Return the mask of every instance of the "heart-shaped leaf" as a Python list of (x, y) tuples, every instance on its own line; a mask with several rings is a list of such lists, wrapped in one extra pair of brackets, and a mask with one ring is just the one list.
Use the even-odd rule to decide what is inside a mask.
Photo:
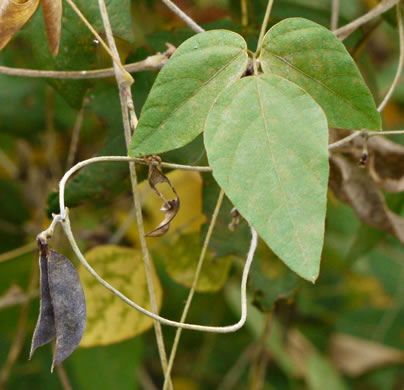
[(139, 122), (131, 144), (129, 152), (129, 156), (140, 156), (157, 154), (181, 147), (192, 141), (196, 136), (202, 132), (209, 110), (214, 101), (224, 89), (240, 77), (247, 67), (247, 48), (246, 43), (242, 37), (236, 33), (224, 30), (215, 30), (195, 35), (182, 44), (160, 72), (140, 115)]
[(294, 271), (304, 278), (313, 281), (318, 277), (321, 251), (322, 251), (328, 174), (328, 135), (327, 120), (320, 107), (304, 90), (276, 75), (267, 75), (245, 77), (227, 88), (213, 106), (207, 121), (205, 132), (205, 144), (210, 165), (214, 170), (213, 175), (238, 210), (256, 229), (260, 235), (275, 253)]
[(381, 119), (372, 96), (355, 63), (343, 45), (333, 33), (325, 28), (311, 21), (301, 18), (289, 18), (277, 24), (270, 29), (265, 36), (260, 59), (264, 72), (271, 73), (284, 77), (305, 89), (320, 105), (326, 113), (329, 127), (376, 130), (381, 128)]

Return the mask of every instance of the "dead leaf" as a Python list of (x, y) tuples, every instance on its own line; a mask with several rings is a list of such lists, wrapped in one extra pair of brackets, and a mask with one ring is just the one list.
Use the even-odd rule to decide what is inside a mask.
[(366, 372), (385, 365), (404, 363), (404, 352), (372, 341), (365, 340), (345, 334), (337, 333), (330, 338), (330, 352), (331, 358), (337, 368), (342, 372), (347, 375), (355, 377), (363, 374)]
[(48, 41), (51, 52), (55, 57), (58, 53), (59, 48), (61, 33), (62, 11), (62, 0), (42, 0), (42, 5), (47, 35)]
[[(367, 172), (376, 184), (380, 188), (389, 192), (404, 192), (404, 146), (381, 136), (369, 137), (367, 144), (367, 149), (369, 156), (369, 160), (367, 164)], [(335, 150), (342, 153), (355, 163), (360, 163), (361, 155), (363, 151), (364, 140), (363, 137), (358, 137), (348, 143)], [(330, 144), (349, 135), (350, 132), (342, 130), (330, 129)]]
[(404, 192), (404, 146), (393, 142), (383, 137), (373, 137), (368, 141), (371, 149), (371, 155), (368, 172), (370, 176), (380, 188), (389, 192)]
[(335, 196), (352, 207), (360, 220), (368, 225), (389, 233), (395, 236), (404, 244), (404, 219), (399, 216), (388, 209), (383, 196), (372, 179), (368, 176), (360, 169), (341, 156), (332, 155), (330, 158), (330, 176), (329, 185)]
[(40, 312), (37, 324), (34, 333), (31, 346), (30, 359), (37, 347), (47, 344), (56, 337), (56, 342), (51, 371), (53, 371), (54, 366), (67, 358), (76, 349), (80, 342), (84, 332), (86, 323), (86, 305), (85, 298), (78, 274), (71, 262), (64, 256), (53, 250), (50, 250), (47, 243), (38, 238), (38, 243), (40, 250), (40, 256), (39, 260), (40, 268), (40, 283), (41, 287), (40, 291), (41, 295), (40, 300)]
[(19, 31), (30, 18), (38, 7), (39, 0), (2, 0), (0, 4), (0, 50), (3, 49), (17, 31)]
[[(155, 229), (150, 232), (146, 234), (146, 237), (158, 237), (163, 235), (167, 233), (170, 227), (170, 223), (178, 212), (180, 205), (180, 200), (176, 191), (169, 180), (159, 169), (156, 165), (150, 163), (149, 168), (149, 173), (148, 178), (149, 184), (153, 191), (162, 199), (164, 203), (160, 210), (165, 213), (165, 218)], [(167, 183), (170, 187), (175, 195), (176, 198), (171, 200), (166, 200), (162, 193), (157, 189), (156, 184)], [(153, 162), (154, 157), (150, 157), (148, 161)]]

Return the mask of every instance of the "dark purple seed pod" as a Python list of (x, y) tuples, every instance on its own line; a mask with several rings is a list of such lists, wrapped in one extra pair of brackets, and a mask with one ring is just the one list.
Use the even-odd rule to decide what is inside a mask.
[(37, 324), (33, 335), (29, 359), (31, 359), (34, 352), (37, 348), (48, 343), (56, 337), (56, 333), (54, 313), (49, 287), (48, 278), (48, 261), (47, 257), (48, 251), (48, 245), (43, 243), (38, 237), (38, 245), (40, 249), (39, 263), (40, 271), (40, 312)]
[(56, 343), (53, 360), (52, 367), (66, 359), (76, 348), (79, 344), (83, 336), (86, 324), (86, 305), (84, 293), (79, 277), (72, 263), (64, 256), (51, 249), (49, 258), (48, 269), (50, 293), (52, 300), (55, 318), (56, 332)]
[(40, 250), (40, 257), (39, 261), (40, 269), (40, 283), (41, 287), (40, 306), (40, 313), (32, 341), (30, 359), (37, 347), (48, 343), (56, 337), (56, 342), (51, 370), (53, 371), (54, 366), (67, 358), (78, 346), (83, 336), (86, 324), (86, 305), (84, 293), (79, 277), (72, 263), (64, 256), (53, 250), (49, 250), (47, 243), (38, 238), (38, 243)]

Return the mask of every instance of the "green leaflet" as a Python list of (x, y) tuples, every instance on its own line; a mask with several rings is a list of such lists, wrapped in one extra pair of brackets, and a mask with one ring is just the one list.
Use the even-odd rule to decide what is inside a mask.
[(278, 76), (266, 74), (266, 75), (246, 77), (238, 81), (224, 91), (212, 108), (206, 124), (205, 135), (205, 145), (210, 165), (214, 170), (213, 175), (238, 210), (253, 226), (278, 257), (282, 259), (290, 268), (305, 279), (315, 281), (318, 275), (323, 240), (328, 174), (328, 131), (326, 118), (322, 110), (304, 90)]
[(343, 45), (333, 33), (325, 28), (311, 21), (301, 18), (289, 18), (277, 24), (268, 31), (264, 39), (260, 59), (264, 72), (271, 73), (284, 77), (302, 87), (321, 105), (327, 116), (329, 127), (377, 130), (381, 128), (381, 119), (372, 96), (355, 63)]
[(192, 141), (196, 136), (202, 132), (211, 105), (225, 88), (241, 77), (247, 66), (247, 47), (243, 38), (236, 33), (224, 30), (213, 30), (193, 36), (180, 46), (169, 61), (160, 72), (140, 115), (139, 122), (131, 144), (129, 152), (129, 156), (140, 156), (157, 154), (181, 147)]

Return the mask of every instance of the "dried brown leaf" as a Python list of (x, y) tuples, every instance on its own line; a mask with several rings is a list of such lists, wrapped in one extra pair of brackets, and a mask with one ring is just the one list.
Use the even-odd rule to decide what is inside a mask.
[(373, 181), (365, 172), (342, 157), (332, 155), (330, 158), (330, 176), (329, 185), (335, 196), (352, 207), (360, 220), (365, 223), (396, 236), (404, 245), (404, 219), (399, 216), (388, 209), (384, 200), (383, 196)]
[(55, 57), (58, 53), (61, 33), (62, 11), (62, 0), (42, 0), (42, 5), (47, 35), (48, 41), (51, 52)]
[(331, 337), (330, 344), (330, 352), (331, 358), (337, 368), (345, 374), (353, 377), (361, 375), (370, 370), (386, 365), (391, 364), (404, 363), (404, 352), (372, 341), (365, 340), (345, 334), (337, 333)]
[(17, 31), (19, 31), (30, 18), (38, 7), (39, 0), (1, 0), (0, 5), (0, 50), (3, 49)]
[[(150, 232), (146, 234), (146, 237), (158, 237), (163, 235), (167, 233), (170, 227), (170, 223), (178, 212), (180, 205), (180, 200), (176, 191), (169, 180), (159, 169), (156, 165), (150, 164), (149, 169), (148, 181), (150, 186), (163, 201), (164, 203), (161, 209), (159, 209), (165, 213), (165, 218), (155, 229)], [(167, 183), (170, 187), (175, 195), (175, 199), (170, 200), (166, 200), (162, 193), (158, 190), (156, 186), (162, 183)]]

